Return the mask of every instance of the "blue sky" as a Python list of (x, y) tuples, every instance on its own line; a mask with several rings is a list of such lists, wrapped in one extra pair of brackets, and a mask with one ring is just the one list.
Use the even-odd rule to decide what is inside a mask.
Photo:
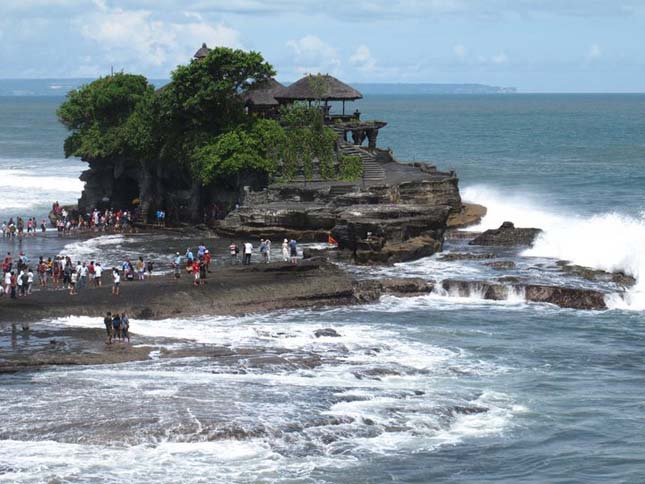
[(53, 78), (94, 77), (108, 73), (111, 67), (165, 79), (176, 65), (186, 62), (202, 42), (260, 51), (277, 69), (281, 81), (293, 81), (306, 72), (328, 72), (350, 82), (386, 82), (479, 83), (517, 87), (524, 92), (645, 92), (645, 0), (213, 0), (0, 0), (0, 78)]

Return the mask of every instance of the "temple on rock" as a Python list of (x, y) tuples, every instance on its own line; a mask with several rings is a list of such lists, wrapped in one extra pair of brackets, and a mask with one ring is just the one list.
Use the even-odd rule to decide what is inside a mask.
[[(381, 149), (377, 143), (379, 131), (388, 124), (383, 121), (365, 119), (352, 103), (364, 97), (359, 91), (329, 74), (307, 75), (287, 86), (271, 78), (249, 90), (238, 92), (245, 109), (240, 115), (279, 121), (268, 123), (248, 123), (278, 126), (274, 133), (287, 139), (271, 170), (242, 170), (207, 183), (186, 171), (180, 163), (145, 163), (127, 159), (89, 160), (90, 168), (81, 176), (86, 183), (79, 205), (81, 212), (100, 206), (124, 205), (138, 195), (138, 223), (150, 223), (155, 210), (166, 210), (168, 223), (205, 223), (222, 235), (243, 239), (269, 237), (275, 239), (294, 238), (302, 242), (326, 241), (330, 233), (338, 243), (338, 257), (348, 257), (359, 263), (391, 263), (427, 256), (441, 250), (446, 228), (464, 223), (465, 219), (477, 217), (477, 212), (464, 213), (458, 186), (458, 179), (453, 171), (443, 172), (430, 163), (402, 163), (395, 160), (390, 149)], [(210, 49), (204, 44), (194, 55), (193, 64), (209, 58)], [(304, 104), (316, 109), (300, 109)], [(224, 146), (235, 146), (235, 140)]]

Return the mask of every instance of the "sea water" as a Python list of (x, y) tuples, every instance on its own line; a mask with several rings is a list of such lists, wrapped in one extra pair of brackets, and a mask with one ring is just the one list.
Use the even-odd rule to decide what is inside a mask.
[[(463, 199), (488, 206), (489, 212), (479, 228), (492, 228), (509, 219), (518, 226), (543, 228), (544, 232), (532, 249), (499, 251), (498, 258), (516, 263), (507, 273), (543, 283), (593, 285), (590, 281), (565, 279), (554, 267), (560, 258), (599, 269), (624, 271), (637, 278), (637, 285), (624, 297), (616, 286), (602, 285), (610, 310), (591, 313), (526, 303), (520, 290), (499, 302), (485, 301), (475, 288), (468, 294), (446, 292), (411, 298), (384, 297), (379, 303), (353, 308), (284, 312), (236, 318), (216, 317), (131, 322), (135, 338), (151, 338), (172, 349), (220, 346), (281, 356), (261, 362), (200, 357), (169, 359), (160, 354), (148, 361), (115, 365), (59, 368), (1, 376), (0, 482), (341, 482), (642, 482), (645, 471), (645, 392), (645, 300), (643, 296), (645, 233), (645, 95), (493, 95), (489, 96), (369, 96), (358, 105), (365, 117), (387, 120), (378, 142), (393, 149), (399, 159), (425, 161), (458, 171)], [(85, 164), (61, 154), (65, 130), (56, 122), (55, 109), (63, 98), (0, 98), (0, 217), (45, 215), (54, 198), (65, 204), (78, 198), (82, 185), (77, 178)], [(164, 242), (112, 235), (88, 240), (33, 239), (22, 246), (33, 253), (51, 251), (115, 260), (127, 253), (163, 255)], [(501, 275), (478, 261), (447, 262), (436, 256), (392, 267), (354, 270), (360, 276), (420, 277), (437, 281), (454, 278), (483, 281)], [(45, 328), (102, 327), (99, 318), (71, 317), (39, 323)], [(316, 328), (333, 327), (340, 336), (315, 338)], [(446, 251), (475, 250), (450, 240)], [(18, 338), (15, 346), (30, 344)]]

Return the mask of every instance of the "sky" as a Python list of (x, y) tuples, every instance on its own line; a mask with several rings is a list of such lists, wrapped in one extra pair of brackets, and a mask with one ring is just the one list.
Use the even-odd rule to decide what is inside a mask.
[(645, 92), (645, 0), (180, 0), (0, 0), (0, 78), (93, 78), (110, 73), (110, 69), (147, 75), (151, 79), (166, 79), (177, 65), (186, 63), (204, 41), (209, 46), (224, 46), (259, 51), (277, 69), (279, 81), (294, 81), (306, 73), (329, 73), (349, 82), (424, 83), (478, 83), (517, 88), (522, 92)]

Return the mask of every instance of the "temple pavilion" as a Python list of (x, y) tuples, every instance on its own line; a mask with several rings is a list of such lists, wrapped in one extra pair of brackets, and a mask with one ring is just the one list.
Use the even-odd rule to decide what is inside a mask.
[[(350, 113), (346, 113), (346, 103), (362, 99), (363, 95), (357, 90), (329, 74), (308, 74), (286, 87), (273, 78), (245, 93), (243, 97), (247, 111), (251, 115), (273, 118), (278, 116), (280, 106), (300, 102), (319, 104), (324, 111), (324, 123), (339, 134), (339, 147), (343, 154), (359, 156), (363, 162), (365, 172), (373, 172), (375, 181), (382, 178), (382, 170), (375, 162), (374, 152), (377, 147), (377, 138), (379, 130), (387, 125), (386, 121), (362, 121), (360, 111), (357, 109)], [(199, 61), (208, 55), (210, 50), (205, 43), (194, 55), (194, 59)], [(333, 107), (340, 107), (340, 113), (333, 112)], [(362, 146), (367, 139), (367, 147)]]

